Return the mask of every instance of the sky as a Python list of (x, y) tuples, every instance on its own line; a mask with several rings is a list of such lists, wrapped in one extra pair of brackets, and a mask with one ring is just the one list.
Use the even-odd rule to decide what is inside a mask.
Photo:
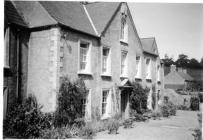
[(151, 37), (155, 37), (159, 51), (160, 56), (162, 59), (166, 53), (168, 56), (172, 57), (176, 60), (179, 54), (183, 54), (188, 55), (189, 58), (196, 58), (199, 62), (203, 55), (203, 3), (199, 4), (189, 3), (191, 4), (185, 3), (128, 3), (136, 28), (138, 33), (141, 38)]

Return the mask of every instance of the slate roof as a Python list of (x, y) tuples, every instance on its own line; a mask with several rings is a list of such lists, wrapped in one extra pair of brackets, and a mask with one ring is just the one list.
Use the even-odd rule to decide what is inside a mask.
[(188, 81), (190, 81), (194, 80), (189, 74), (182, 72), (177, 72), (182, 78)]
[(86, 14), (82, 4), (79, 2), (71, 2), (59, 1), (61, 2), (53, 1), (40, 1), (39, 3), (43, 6), (54, 19), (59, 23), (74, 29), (87, 33), (92, 35), (96, 35), (96, 34)]
[(116, 11), (121, 3), (117, 2), (101, 2), (97, 3), (91, 3), (86, 5), (87, 10), (94, 24), (99, 35), (103, 34), (102, 33), (105, 29), (105, 28), (108, 24), (110, 20), (113, 16)]
[(5, 4), (4, 12), (5, 14), (5, 22), (7, 22), (17, 24), (21, 26), (27, 27), (28, 26), (26, 22), (24, 20), (20, 15), (17, 10), (14, 6), (10, 1), (5, 1), (4, 5)]
[[(98, 36), (99, 37), (105, 29), (111, 19), (118, 8), (120, 4), (121, 3), (115, 2), (108, 2), (90, 3), (85, 5), (86, 8), (89, 15), (91, 19), (89, 19), (89, 18), (84, 8), (82, 3), (78, 2), (55, 1), (9, 1), (7, 2), (10, 3), (5, 5), (6, 13), (9, 22), (18, 24), (24, 26), (26, 25), (29, 28), (33, 28), (45, 26), (52, 25), (60, 24), (68, 27), (94, 36)], [(93, 27), (94, 25), (96, 29), (96, 32)], [(16, 15), (17, 12), (20, 15)], [(90, 20), (93, 22), (93, 26), (92, 24)]]
[(143, 38), (139, 39), (141, 40), (141, 42), (144, 52), (154, 55), (158, 55), (158, 53), (157, 46), (153, 44), (157, 43), (156, 42), (154, 37), (150, 38)]

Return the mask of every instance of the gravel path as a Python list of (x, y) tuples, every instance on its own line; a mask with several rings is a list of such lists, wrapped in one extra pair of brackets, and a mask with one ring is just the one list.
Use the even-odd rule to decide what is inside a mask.
[(118, 131), (119, 134), (111, 134), (111, 135), (106, 131), (101, 132), (96, 135), (95, 139), (105, 139), (126, 140), (194, 140), (193, 136), (192, 135), (193, 131), (191, 130), (194, 129), (197, 125), (198, 127), (197, 117), (197, 113), (199, 112), (189, 111), (177, 111), (177, 115), (169, 118), (161, 118), (161, 120), (150, 120), (147, 122), (136, 122), (133, 124), (134, 126), (133, 128), (125, 129), (121, 126)]

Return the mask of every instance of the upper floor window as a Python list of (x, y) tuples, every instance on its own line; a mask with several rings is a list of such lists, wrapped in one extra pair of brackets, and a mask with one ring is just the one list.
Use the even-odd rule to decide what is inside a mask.
[(110, 62), (111, 64), (110, 59), (110, 48), (106, 47), (103, 47), (102, 50), (102, 73), (105, 74), (110, 74), (111, 66), (111, 65)]
[(148, 57), (146, 60), (146, 79), (151, 79), (151, 71), (150, 64), (151, 62), (149, 61), (151, 61)]
[(121, 12), (121, 28), (120, 39), (121, 41), (128, 42), (128, 28), (127, 19), (127, 15), (124, 11), (122, 14)]
[(78, 54), (80, 54), (79, 58), (80, 56), (79, 60), (80, 60), (79, 64), (79, 68), (80, 72), (90, 72), (90, 62), (91, 64), (90, 59), (91, 55), (90, 54), (90, 44), (89, 42), (81, 41), (80, 42), (80, 53)]
[(122, 76), (126, 76), (127, 74), (127, 52), (126, 51), (122, 51), (121, 54), (121, 74)]
[(160, 66), (158, 64), (157, 69), (157, 80), (159, 83), (160, 79)]
[(138, 56), (136, 58), (136, 78), (142, 78), (140, 77), (141, 75), (140, 76), (141, 69), (141, 64), (140, 60), (141, 62), (141, 58), (142, 57)]
[(9, 60), (10, 54), (10, 28), (6, 28), (4, 38), (4, 66), (9, 67), (10, 65), (9, 61), (11, 60)]

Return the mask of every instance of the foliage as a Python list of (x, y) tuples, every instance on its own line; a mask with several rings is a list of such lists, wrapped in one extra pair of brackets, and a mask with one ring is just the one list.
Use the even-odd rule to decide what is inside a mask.
[(192, 135), (194, 136), (195, 140), (202, 140), (202, 113), (198, 113), (197, 115), (198, 119), (199, 127), (198, 127), (195, 129), (193, 134)]
[(124, 128), (132, 128), (133, 120), (134, 119), (131, 118), (124, 120), (124, 124), (123, 122)]
[(161, 60), (165, 63), (163, 64), (168, 67), (172, 65), (173, 64), (174, 64), (173, 58), (171, 57), (170, 59), (169, 57), (166, 53), (164, 59)]
[(90, 122), (89, 124), (87, 124), (81, 128), (80, 134), (80, 138), (81, 137), (85, 139), (92, 139), (95, 134), (95, 131), (94, 131), (92, 126)]
[(136, 110), (138, 114), (139, 113), (142, 113), (142, 109), (147, 109), (147, 101), (149, 89), (147, 88), (144, 89), (139, 83), (133, 82), (132, 83), (132, 87), (133, 87), (130, 97), (130, 105), (131, 109)]
[(54, 121), (55, 126), (61, 127), (62, 126), (66, 126), (67, 124), (72, 125), (75, 121), (76, 118), (82, 118), (82, 105), (81, 101), (84, 96), (86, 96), (86, 88), (84, 82), (80, 79), (79, 79), (75, 81), (69, 81), (71, 80), (67, 77), (63, 77), (62, 83), (60, 87), (58, 98), (58, 104), (57, 109), (55, 113), (55, 123)]
[(198, 60), (194, 58), (189, 59), (187, 55), (183, 54), (179, 54), (179, 56), (177, 60), (175, 62), (172, 57), (169, 57), (166, 53), (164, 59), (161, 60), (165, 63), (163, 64), (168, 67), (172, 65), (173, 64), (177, 66), (177, 67), (190, 68), (202, 69), (203, 67), (203, 57), (202, 57), (200, 62), (198, 62)]
[(192, 96), (190, 99), (190, 106), (191, 110), (195, 111), (198, 110), (199, 110), (199, 104), (200, 100), (198, 96)]
[(178, 108), (176, 109), (181, 110), (190, 110), (190, 108), (185, 105), (180, 105), (176, 107)]
[(172, 115), (172, 116), (176, 115), (176, 106), (170, 101), (168, 102), (164, 102), (164, 104), (160, 106), (160, 110), (163, 117), (168, 117)]
[(71, 131), (69, 127), (64, 127), (64, 126), (60, 128), (56, 127), (58, 128), (55, 128), (53, 127), (49, 129), (42, 130), (41, 135), (41, 137), (39, 138), (44, 139), (64, 139), (71, 138), (73, 137), (71, 133)]
[(118, 120), (114, 119), (110, 119), (107, 124), (107, 128), (109, 132), (109, 134), (117, 134), (117, 132), (119, 128), (119, 124)]
[(153, 111), (151, 115), (151, 116), (154, 120), (159, 119), (160, 119), (161, 115), (162, 114), (158, 111)]
[(156, 105), (156, 92), (152, 92), (152, 108), (155, 109)]
[(107, 130), (107, 120), (102, 120), (100, 121), (95, 121), (91, 122), (91, 124), (93, 128), (94, 131), (96, 132), (100, 132), (106, 130)]
[(49, 128), (51, 125), (52, 116), (48, 114), (43, 114), (41, 111), (41, 106), (39, 106), (35, 97), (31, 95), (29, 95), (27, 99), (26, 98), (22, 104), (18, 103), (12, 106), (8, 112), (6, 119), (4, 122), (3, 131), (4, 129), (4, 136), (8, 136), (11, 137), (13, 136), (17, 138), (38, 138), (42, 129)]
[(201, 104), (202, 102), (203, 104), (203, 93), (198, 93), (199, 99)]

